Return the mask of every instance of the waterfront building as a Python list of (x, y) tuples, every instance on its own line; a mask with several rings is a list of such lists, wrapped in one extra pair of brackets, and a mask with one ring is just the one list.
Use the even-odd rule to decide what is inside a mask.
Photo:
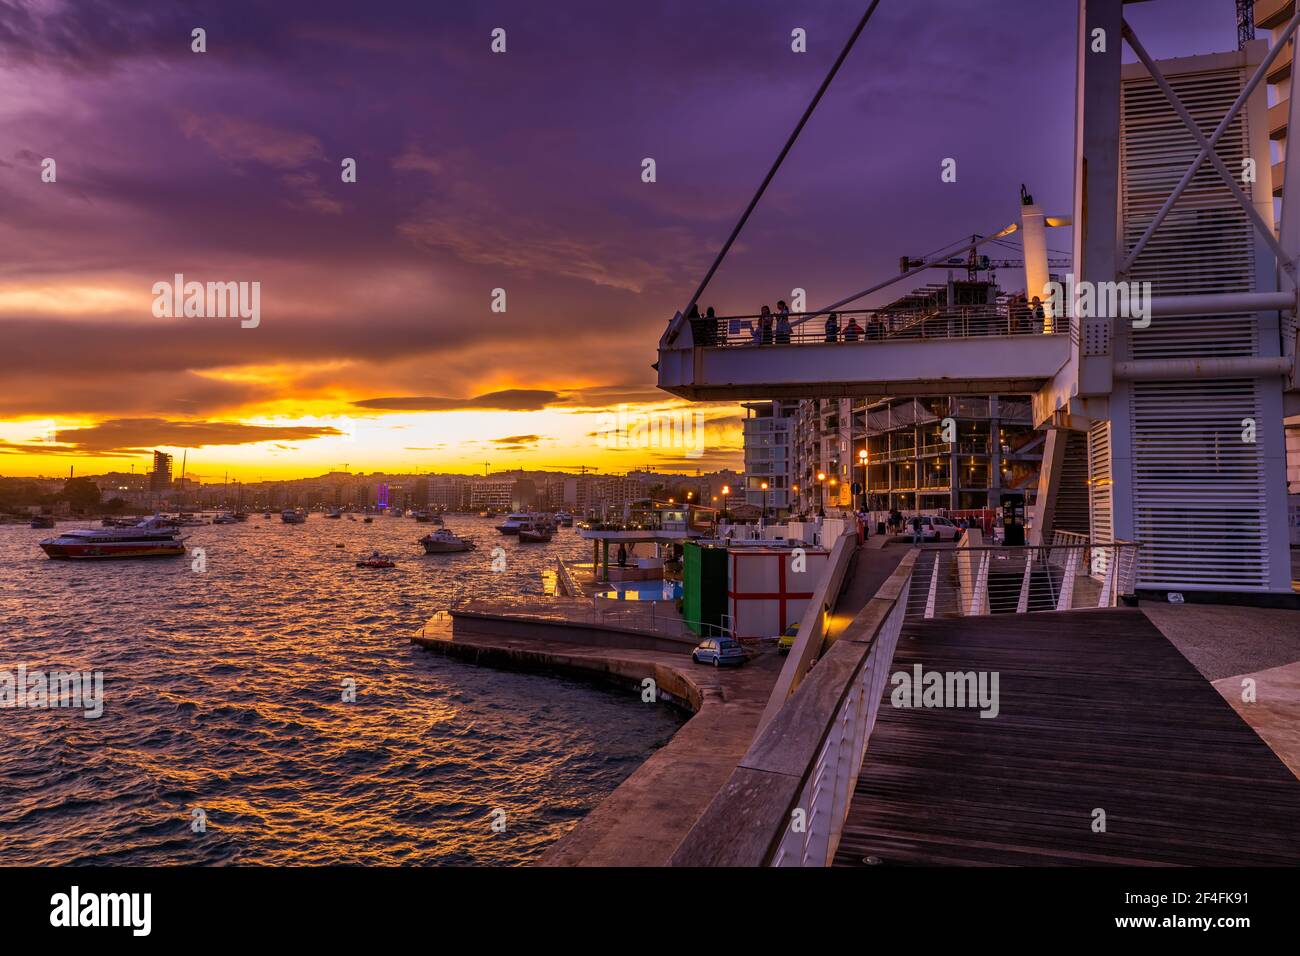
[(511, 511), (515, 483), (513, 479), (474, 478), (470, 485), (470, 508), (477, 511), (490, 510), (501, 512)]
[(744, 480), (742, 501), (772, 516), (788, 514), (791, 506), (791, 488), (793, 484), (793, 467), (792, 440), (795, 418), (799, 403), (792, 400), (745, 403), (746, 417), (743, 422)]

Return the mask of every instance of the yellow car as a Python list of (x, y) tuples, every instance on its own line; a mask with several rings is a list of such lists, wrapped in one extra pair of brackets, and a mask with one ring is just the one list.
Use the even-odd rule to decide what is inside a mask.
[(778, 638), (778, 652), (782, 655), (788, 654), (793, 645), (798, 632), (799, 623), (791, 623), (785, 630), (784, 634)]

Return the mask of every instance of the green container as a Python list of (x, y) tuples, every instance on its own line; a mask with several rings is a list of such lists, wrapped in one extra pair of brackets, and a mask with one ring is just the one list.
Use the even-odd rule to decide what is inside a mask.
[(687, 541), (683, 549), (683, 598), (682, 613), (688, 627), (697, 635), (702, 635), (706, 625), (721, 627), (727, 611), (727, 552), (725, 548), (704, 547)]

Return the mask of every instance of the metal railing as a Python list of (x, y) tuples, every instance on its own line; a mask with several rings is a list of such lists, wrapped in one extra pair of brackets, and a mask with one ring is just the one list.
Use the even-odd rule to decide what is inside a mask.
[(828, 328), (825, 315), (818, 313), (790, 313), (788, 329), (777, 329), (778, 316), (744, 315), (692, 318), (690, 322), (693, 344), (697, 347), (760, 347), (802, 344), (861, 344), (880, 341), (923, 340), (1015, 335), (1067, 334), (1068, 329), (1058, 328), (1047, 334), (1042, 321), (1023, 310), (991, 305), (940, 310), (913, 315), (905, 313), (856, 310), (837, 312), (838, 324)]
[[(729, 614), (721, 614), (721, 623), (689, 621), (676, 611), (673, 601), (628, 602), (625, 607), (611, 601), (594, 602), (586, 598), (569, 598), (546, 595), (531, 595), (515, 598), (495, 598), (491, 600), (460, 599), (437, 611), (428, 623), (454, 618), (457, 612), (508, 616), (513, 619), (553, 623), (565, 623), (578, 626), (613, 627), (666, 637), (694, 640), (710, 637), (732, 636), (732, 625)], [(695, 624), (700, 631), (692, 630), (690, 624)]]
[(582, 597), (584, 592), (577, 584), (563, 559), (556, 558), (556, 573), (558, 590), (561, 596), (570, 597)]
[(1089, 541), (1086, 537), (1058, 531), (1050, 546), (960, 546), (956, 549), (928, 548), (922, 550), (916, 564), (914, 585), (907, 601), (907, 617), (921, 619), (951, 616), (975, 616), (1116, 607), (1124, 596), (1133, 595), (1139, 544), (1128, 542), (1101, 543)]
[(877, 593), (838, 638), (772, 720), (759, 732), (735, 771), (675, 852), (670, 863), (677, 866), (829, 866), (837, 849), (858, 775), (867, 752), (902, 627), (917, 549), (911, 549)]

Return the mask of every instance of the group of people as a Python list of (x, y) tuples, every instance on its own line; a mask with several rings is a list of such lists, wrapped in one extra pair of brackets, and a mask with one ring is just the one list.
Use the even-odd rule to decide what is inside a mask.
[[(713, 307), (707, 307), (702, 317), (698, 305), (692, 305), (687, 317), (691, 322), (694, 345), (705, 347), (717, 345), (721, 342), (743, 340), (747, 336), (753, 345), (789, 345), (793, 332), (790, 309), (784, 300), (779, 300), (775, 313), (767, 304), (763, 305), (757, 319), (730, 318), (724, 335)], [(842, 327), (839, 313), (832, 312), (827, 315), (824, 324), (824, 342), (852, 342), (885, 338), (886, 326), (883, 320), (873, 315), (863, 326), (858, 323), (856, 316), (851, 316)]]

